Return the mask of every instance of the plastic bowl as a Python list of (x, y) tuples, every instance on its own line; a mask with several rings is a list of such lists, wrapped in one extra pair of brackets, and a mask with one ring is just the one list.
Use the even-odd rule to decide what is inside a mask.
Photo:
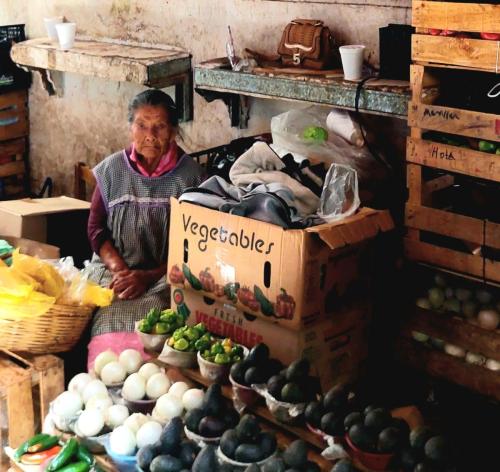
[(197, 351), (179, 351), (169, 346), (166, 342), (162, 351), (157, 359), (169, 365), (174, 367), (185, 368), (190, 368), (196, 366)]
[(184, 430), (185, 434), (188, 439), (193, 441), (201, 448), (205, 446), (206, 445), (215, 445), (215, 446), (219, 445), (219, 444), (221, 437), (207, 437), (201, 436), (191, 431), (186, 427), (188, 426), (184, 426)]
[(328, 438), (332, 437), (332, 436), (327, 434), (321, 430), (311, 425), (311, 424), (307, 422), (305, 423), (307, 428), (307, 429), (313, 433), (314, 434), (320, 437), (323, 441), (327, 442)]
[(106, 453), (112, 460), (117, 467), (120, 472), (136, 472), (137, 468), (137, 459), (135, 454), (132, 456), (128, 456), (116, 454), (111, 450), (109, 443), (109, 436), (104, 443)]
[[(222, 464), (228, 464), (232, 466), (233, 470), (240, 470), (244, 471), (252, 463), (244, 463), (233, 460), (229, 458), (221, 451), (220, 447), (218, 447), (216, 452), (219, 459)], [(261, 461), (254, 463), (258, 466), (261, 467), (267, 463), (271, 459), (276, 456), (277, 452), (276, 450), (275, 452), (265, 459)]]
[(256, 392), (250, 387), (245, 386), (235, 382), (231, 375), (229, 375), (229, 379), (232, 386), (233, 394), (236, 400), (240, 402), (249, 407), (255, 404), (259, 400), (259, 396), (257, 392)]
[[(198, 352), (197, 359), (200, 370), (202, 377), (214, 383), (228, 383), (230, 370), (233, 363), (220, 365), (213, 362), (208, 361), (202, 357), (201, 352)], [(242, 346), (243, 350), (243, 358), (247, 356), (249, 351), (246, 347)]]
[(139, 322), (138, 320), (135, 325), (135, 331), (137, 334), (145, 349), (146, 350), (157, 352), (161, 352), (164, 346), (167, 339), (169, 338), (170, 334), (151, 334), (140, 332), (138, 328)]
[(134, 400), (134, 401), (126, 399), (122, 397), (124, 405), (128, 408), (131, 413), (142, 413), (146, 415), (151, 414), (156, 404), (157, 399), (150, 399)]
[(265, 396), (266, 404), (269, 410), (274, 417), (279, 421), (285, 424), (293, 425), (298, 423), (302, 417), (302, 413), (295, 415), (294, 416), (291, 412), (294, 407), (297, 407), (297, 404), (288, 403), (276, 400), (273, 396), (269, 394)]
[(378, 471), (386, 471), (394, 455), (393, 453), (388, 454), (378, 453), (372, 453), (363, 451), (353, 444), (348, 435), (346, 433), (345, 439), (352, 453), (353, 457), (357, 459), (360, 463), (371, 470)]

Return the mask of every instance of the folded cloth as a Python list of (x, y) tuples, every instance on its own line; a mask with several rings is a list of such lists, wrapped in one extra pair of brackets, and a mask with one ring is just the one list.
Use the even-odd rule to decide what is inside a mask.
[(249, 185), (262, 184), (278, 184), (289, 189), (292, 193), (294, 198), (294, 206), (301, 217), (306, 217), (315, 213), (318, 209), (320, 200), (318, 196), (308, 188), (292, 177), (283, 172), (285, 165), (273, 150), (264, 142), (256, 142), (252, 147), (238, 158), (231, 168), (229, 175), (231, 182), (238, 187), (244, 187)]

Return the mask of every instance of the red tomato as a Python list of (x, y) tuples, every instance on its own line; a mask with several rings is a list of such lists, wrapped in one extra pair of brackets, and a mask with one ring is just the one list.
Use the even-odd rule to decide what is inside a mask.
[(440, 35), (440, 34), (442, 30), (438, 29), (429, 29), (428, 32), (431, 35), (436, 36)]
[(442, 30), (440, 34), (442, 36), (455, 36), (456, 32), (455, 31), (447, 30)]
[(500, 34), (498, 33), (480, 33), (481, 38), (487, 40), (500, 40)]

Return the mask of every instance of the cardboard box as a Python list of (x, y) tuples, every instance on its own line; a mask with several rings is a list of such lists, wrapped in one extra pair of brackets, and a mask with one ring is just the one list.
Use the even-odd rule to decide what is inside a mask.
[(250, 348), (259, 342), (263, 342), (269, 346), (272, 356), (287, 364), (298, 358), (305, 356), (311, 360), (315, 371), (320, 376), (323, 385), (330, 385), (339, 374), (353, 371), (367, 355), (367, 333), (368, 323), (371, 317), (371, 304), (364, 302), (358, 302), (336, 313), (330, 319), (321, 321), (310, 327), (297, 331), (286, 328), (277, 323), (244, 313), (236, 308), (233, 304), (220, 302), (188, 290), (172, 288), (172, 301), (177, 310), (189, 314), (187, 324), (193, 325), (201, 322), (205, 324), (210, 332), (221, 337), (229, 337), (235, 341)]
[(367, 241), (382, 231), (388, 231), (394, 227), (389, 213), (365, 208), (353, 216), (334, 223), (317, 226), (301, 230), (285, 230), (278, 226), (205, 208), (187, 203), (181, 203), (173, 199), (171, 205), (171, 217), (169, 243), (168, 279), (172, 285), (186, 288), (225, 302), (229, 301), (241, 310), (262, 318), (275, 321), (288, 328), (298, 330), (317, 321), (333, 311), (331, 300), (339, 297), (346, 291), (350, 283), (360, 277), (361, 251)]
[(19, 248), (21, 253), (29, 255), (38, 257), (42, 259), (59, 259), (60, 255), (60, 251), (59, 248), (54, 246), (27, 239), (14, 237), (10, 236), (4, 236), (0, 235), (0, 240), (6, 240), (12, 247)]
[(87, 225), (90, 203), (65, 196), (51, 198), (37, 199), (25, 199), (0, 202), (0, 234), (28, 239), (52, 245), (60, 248), (61, 256), (73, 256), (77, 265), (91, 256), (91, 252), (87, 236)]

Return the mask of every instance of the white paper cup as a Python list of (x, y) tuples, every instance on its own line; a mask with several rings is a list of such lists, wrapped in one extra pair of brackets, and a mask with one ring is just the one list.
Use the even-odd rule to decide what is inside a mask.
[(358, 80), (362, 78), (362, 68), (365, 45), (346, 45), (339, 48), (341, 57), (345, 80)]
[(63, 18), (64, 17), (60, 16), (58, 17), (54, 17), (44, 18), (44, 22), (48, 37), (53, 40), (57, 40), (58, 38), (56, 30), (55, 25), (63, 22)]
[(71, 49), (74, 45), (76, 29), (76, 23), (61, 23), (55, 25), (59, 41), (60, 49)]

